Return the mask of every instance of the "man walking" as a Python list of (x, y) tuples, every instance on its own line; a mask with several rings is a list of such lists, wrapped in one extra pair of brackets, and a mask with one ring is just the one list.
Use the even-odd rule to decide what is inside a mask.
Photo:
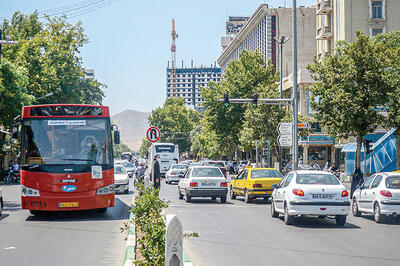
[(159, 189), (161, 184), (161, 180), (160, 165), (158, 161), (159, 161), (160, 156), (157, 154), (154, 159), (153, 174), (154, 187), (155, 189)]

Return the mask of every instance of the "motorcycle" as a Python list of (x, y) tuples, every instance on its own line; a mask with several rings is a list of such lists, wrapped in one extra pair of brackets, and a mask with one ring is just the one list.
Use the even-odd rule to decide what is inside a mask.
[(4, 178), (4, 180), (3, 180), (5, 184), (9, 184), (13, 182), (16, 183), (20, 183), (20, 173), (18, 172), (8, 171), (8, 173)]

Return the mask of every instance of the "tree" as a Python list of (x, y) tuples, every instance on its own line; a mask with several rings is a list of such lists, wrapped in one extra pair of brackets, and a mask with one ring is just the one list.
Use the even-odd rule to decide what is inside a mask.
[(186, 107), (184, 99), (181, 97), (176, 98), (168, 98), (162, 107), (159, 107), (152, 111), (152, 112), (148, 119), (151, 126), (157, 126), (161, 131), (161, 137), (160, 141), (165, 142), (171, 142), (178, 145), (180, 152), (186, 152), (190, 150), (190, 133), (193, 129), (195, 125), (199, 122), (200, 118), (199, 113), (193, 110)]
[(121, 143), (119, 144), (115, 144), (114, 147), (114, 157), (117, 158), (122, 158), (122, 153), (127, 152), (132, 152), (132, 150), (125, 144)]
[(27, 74), (25, 69), (16, 66), (12, 64), (7, 60), (3, 59), (0, 65), (0, 125), (2, 125), (6, 128), (11, 128), (14, 118), (20, 114), (23, 106), (32, 103), (33, 97), (29, 96), (26, 89), (27, 85)]
[[(258, 93), (260, 97), (277, 98), (278, 94), (278, 88), (276, 82), (280, 80), (272, 64), (267, 64), (259, 52), (243, 50), (240, 54), (238, 60), (234, 60), (229, 63), (224, 73), (224, 79), (220, 84), (211, 83), (210, 88), (202, 88), (203, 97), (205, 101), (204, 106), (206, 110), (205, 115), (211, 130), (217, 135), (217, 142), (222, 144), (229, 152), (231, 156), (241, 143), (245, 146), (261, 136), (266, 136), (271, 125), (263, 123), (267, 120), (276, 120), (274, 124), (278, 122), (276, 106), (259, 106), (255, 109), (249, 105), (245, 105), (233, 104), (226, 109), (223, 103), (217, 101), (219, 95), (223, 95), (228, 92), (230, 98), (252, 98), (254, 93)], [(251, 130), (252, 134), (248, 134)]]
[(335, 137), (344, 137), (357, 136), (356, 166), (360, 166), (361, 158), (361, 146), (363, 138), (368, 132), (373, 132), (376, 128), (383, 120), (383, 116), (373, 109), (386, 103), (386, 95), (390, 88), (389, 84), (384, 79), (385, 71), (389, 64), (389, 60), (386, 47), (380, 43), (374, 43), (368, 36), (358, 31), (356, 40), (352, 43), (342, 42), (338, 41), (335, 54), (320, 60), (314, 59), (314, 64), (307, 66), (315, 81), (310, 88), (312, 95), (312, 105), (318, 112), (315, 117), (327, 130), (329, 134)]
[(220, 144), (222, 143), (217, 142), (217, 137), (215, 133), (210, 128), (208, 124), (206, 119), (203, 118), (200, 123), (195, 126), (191, 133), (191, 141), (192, 139), (191, 148), (191, 152), (196, 155), (200, 158), (219, 158), (223, 156), (227, 152), (224, 152), (224, 148)]
[(396, 127), (395, 135), (397, 136), (396, 163), (396, 169), (400, 169), (400, 102), (400, 35), (400, 31), (383, 34), (379, 34), (372, 39), (377, 43), (383, 44), (389, 49), (385, 52), (389, 55), (390, 60), (390, 64), (385, 71), (384, 76), (391, 88), (388, 92), (387, 99), (387, 104), (385, 105), (387, 113), (385, 124), (388, 128)]
[(143, 138), (142, 141), (139, 152), (140, 152), (140, 156), (142, 157), (146, 157), (148, 150), (151, 145), (151, 143), (147, 138)]
[[(27, 89), (37, 100), (33, 103), (77, 103), (100, 104), (104, 96), (102, 89), (104, 85), (96, 81), (87, 80), (84, 75), (84, 70), (82, 66), (82, 61), (79, 55), (80, 49), (88, 40), (84, 33), (80, 22), (75, 25), (66, 22), (66, 17), (54, 18), (47, 17), (44, 23), (40, 22), (36, 12), (30, 15), (26, 15), (16, 12), (10, 21), (4, 20), (1, 26), (3, 30), (4, 34), (10, 35), (20, 43), (15, 46), (8, 46), (3, 48), (3, 57), (8, 59), (18, 66), (25, 68), (28, 78)], [(53, 96), (42, 100), (38, 99), (53, 91)]]

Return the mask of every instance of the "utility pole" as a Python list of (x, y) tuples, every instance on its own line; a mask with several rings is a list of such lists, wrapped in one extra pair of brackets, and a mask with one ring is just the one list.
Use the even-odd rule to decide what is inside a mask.
[(292, 14), (293, 38), (293, 96), (292, 94), (293, 102), (293, 158), (293, 170), (297, 170), (298, 168), (298, 114), (298, 110), (297, 87), (297, 13), (296, 15), (297, 9), (297, 5), (296, 0), (293, 0)]
[[(274, 38), (277, 43), (280, 47), (280, 97), (282, 100), (283, 96), (283, 45), (290, 40), (290, 37), (286, 38), (285, 35), (282, 35), (281, 38), (277, 38), (277, 37)], [(279, 146), (279, 171), (283, 170), (282, 169), (282, 148), (283, 147)], [(282, 112), (282, 106), (280, 106), (280, 112)]]

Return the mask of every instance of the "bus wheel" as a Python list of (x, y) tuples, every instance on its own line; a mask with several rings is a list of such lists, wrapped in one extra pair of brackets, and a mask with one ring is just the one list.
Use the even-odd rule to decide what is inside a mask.
[(98, 211), (96, 212), (101, 213), (105, 213), (107, 210), (107, 208), (100, 208), (96, 210)]
[(42, 214), (42, 212), (37, 210), (30, 210), (30, 214), (33, 215), (38, 216)]

